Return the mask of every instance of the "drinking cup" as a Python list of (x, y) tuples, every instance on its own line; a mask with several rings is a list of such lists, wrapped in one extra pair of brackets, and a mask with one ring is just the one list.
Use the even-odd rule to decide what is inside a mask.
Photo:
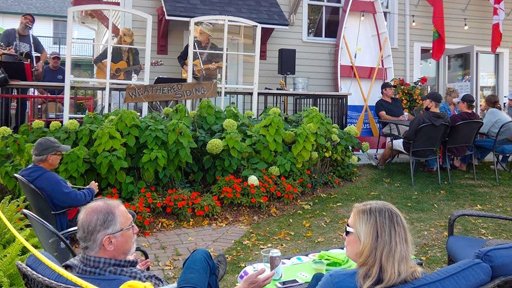
[(269, 268), (270, 270), (270, 261), (269, 257), (270, 251), (274, 248), (266, 248), (262, 250), (261, 251), (262, 258), (262, 262), (268, 270)]
[(313, 268), (316, 274), (317, 273), (325, 273), (326, 267), (326, 262), (322, 260), (313, 260), (312, 263)]

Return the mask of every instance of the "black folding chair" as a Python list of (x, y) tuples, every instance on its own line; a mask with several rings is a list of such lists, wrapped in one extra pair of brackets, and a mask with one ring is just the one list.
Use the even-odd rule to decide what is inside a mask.
[(473, 160), (472, 162), (474, 178), (476, 182), (475, 158), (474, 147), (474, 141), (483, 123), (481, 120), (468, 120), (466, 121), (462, 121), (451, 127), (446, 141), (444, 145), (445, 156), (446, 154), (445, 160), (447, 164), (447, 169), (449, 181), (451, 184), (451, 174), (449, 160), (450, 156), (460, 157), (466, 155), (471, 155)]
[(28, 201), (32, 211), (38, 216), (48, 223), (56, 229), (57, 229), (57, 220), (56, 215), (63, 213), (65, 213), (70, 209), (66, 209), (59, 211), (53, 211), (46, 196), (42, 193), (27, 180), (19, 174), (14, 174), (18, 181)]
[(449, 125), (444, 123), (438, 126), (431, 123), (420, 125), (415, 134), (415, 139), (412, 141), (408, 141), (410, 145), (409, 155), (410, 169), (412, 185), (414, 185), (414, 172), (416, 160), (423, 160), (436, 159), (437, 163), (438, 181), (441, 185), (441, 178), (439, 166), (439, 149), (449, 130)]
[(508, 157), (512, 155), (512, 144), (503, 144), (499, 141), (507, 139), (512, 141), (512, 121), (508, 121), (500, 126), (495, 138), (492, 148), (494, 167), (496, 179), (497, 183), (499, 183), (498, 168), (498, 164), (507, 171), (512, 172), (507, 166), (502, 164), (499, 160), (499, 156), (504, 157)]
[(24, 282), (26, 288), (73, 288), (77, 286), (72, 286), (56, 282), (47, 278), (40, 274), (34, 271), (23, 263), (18, 261), (17, 260), (16, 266)]
[[(63, 263), (76, 256), (75, 252), (64, 235), (58, 232), (54, 227), (32, 212), (23, 208), (22, 213), (29, 221), (44, 250), (53, 256), (59, 263)], [(76, 233), (76, 226), (73, 232)]]

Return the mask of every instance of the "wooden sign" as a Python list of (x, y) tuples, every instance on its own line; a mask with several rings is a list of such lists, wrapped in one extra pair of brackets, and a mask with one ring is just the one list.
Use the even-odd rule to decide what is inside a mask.
[(217, 83), (213, 81), (208, 82), (186, 83), (158, 84), (148, 85), (136, 85), (128, 86), (126, 89), (125, 103), (153, 102), (156, 101), (186, 100), (217, 97)]

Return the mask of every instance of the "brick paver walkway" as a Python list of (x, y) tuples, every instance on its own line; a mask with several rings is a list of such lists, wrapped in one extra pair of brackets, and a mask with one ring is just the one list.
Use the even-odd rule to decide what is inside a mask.
[(240, 238), (246, 232), (246, 228), (234, 224), (229, 226), (220, 227), (208, 226), (188, 229), (184, 228), (177, 229), (170, 231), (164, 231), (155, 233), (147, 237), (139, 237), (138, 242), (139, 246), (143, 247), (148, 253), (152, 262), (152, 266), (151, 270), (156, 274), (168, 280), (175, 280), (178, 276), (174, 269), (180, 270), (183, 262), (194, 249), (199, 248), (204, 248), (215, 254), (223, 252), (232, 245), (234, 241)]

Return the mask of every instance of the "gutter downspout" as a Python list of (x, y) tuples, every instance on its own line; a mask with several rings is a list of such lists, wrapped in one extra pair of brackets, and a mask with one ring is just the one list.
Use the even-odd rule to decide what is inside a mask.
[(404, 1), (405, 9), (405, 16), (404, 20), (405, 32), (405, 78), (407, 82), (411, 82), (410, 76), (411, 78), (410, 67), (410, 24), (409, 26), (410, 20), (410, 0), (406, 0)]

